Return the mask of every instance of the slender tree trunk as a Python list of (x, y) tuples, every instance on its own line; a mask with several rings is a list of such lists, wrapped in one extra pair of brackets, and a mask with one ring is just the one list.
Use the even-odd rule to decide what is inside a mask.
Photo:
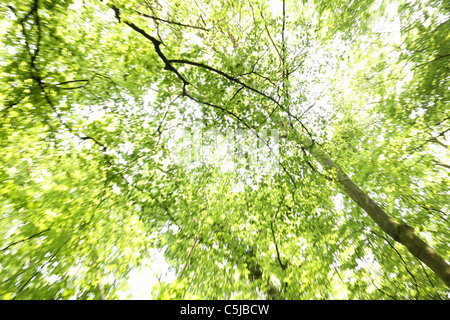
[(363, 191), (357, 186), (353, 182), (344, 171), (340, 168), (315, 144), (308, 138), (303, 136), (300, 140), (301, 146), (309, 151), (314, 158), (328, 171), (334, 172), (336, 181), (342, 186), (346, 194), (358, 204), (375, 222), (381, 229), (396, 241), (403, 245), (416, 257), (423, 262), (439, 277), (450, 287), (450, 265), (429, 245), (415, 234), (413, 228), (406, 224), (398, 222), (387, 215), (384, 210)]

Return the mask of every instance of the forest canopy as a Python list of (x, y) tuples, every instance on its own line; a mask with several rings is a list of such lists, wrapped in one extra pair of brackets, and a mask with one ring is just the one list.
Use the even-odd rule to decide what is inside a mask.
[(151, 291), (152, 299), (450, 299), (449, 147), (450, 141), (450, 12), (448, 1), (342, 0), (103, 0), (19, 0), (0, 3), (0, 284), (1, 299), (118, 299), (127, 290), (129, 273), (143, 266), (152, 266), (160, 253), (174, 277), (169, 281), (161, 273)]

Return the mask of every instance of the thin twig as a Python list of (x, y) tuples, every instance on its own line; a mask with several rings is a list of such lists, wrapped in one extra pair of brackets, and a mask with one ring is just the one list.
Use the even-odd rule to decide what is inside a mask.
[(0, 250), (0, 251), (4, 251), (11, 247), (12, 246), (17, 244), (31, 239), (37, 237), (43, 233), (49, 231), (50, 231), (50, 229), (46, 229), (46, 230), (41, 231), (31, 236), (24, 239), (19, 240), (14, 242), (10, 244), (4, 248)]
[(190, 249), (188, 256), (182, 269), (179, 278), (181, 278), (182, 277), (185, 270), (189, 261), (191, 255), (197, 242), (199, 239), (198, 234), (197, 234)]

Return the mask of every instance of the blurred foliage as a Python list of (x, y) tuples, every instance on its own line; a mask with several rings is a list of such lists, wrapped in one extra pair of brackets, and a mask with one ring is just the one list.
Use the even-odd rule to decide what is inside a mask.
[[(151, 289), (154, 299), (449, 299), (450, 293), (444, 283), (403, 247), (388, 238), (358, 206), (350, 200), (311, 156), (291, 139), (289, 126), (310, 136), (393, 218), (407, 222), (448, 261), (450, 256), (448, 153), (450, 54), (449, 10), (444, 1), (327, 1), (168, 1), (22, 0), (0, 4), (2, 46), (0, 52), (0, 296), (4, 299), (117, 299), (127, 288), (127, 274), (150, 257), (153, 248), (161, 251), (178, 279), (160, 282)], [(263, 174), (259, 167), (239, 166), (232, 173), (211, 162), (185, 164), (174, 160), (173, 148), (179, 131), (190, 132), (200, 121), (202, 129), (280, 130), (280, 169), (274, 174)], [(162, 57), (174, 61), (179, 77)]]

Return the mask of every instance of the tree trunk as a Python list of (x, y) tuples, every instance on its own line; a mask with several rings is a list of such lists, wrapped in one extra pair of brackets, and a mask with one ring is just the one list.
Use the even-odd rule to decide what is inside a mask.
[(303, 148), (308, 150), (311, 154), (327, 171), (331, 171), (335, 174), (334, 178), (343, 188), (346, 194), (358, 204), (375, 222), (381, 229), (396, 241), (403, 245), (416, 257), (423, 262), (440, 278), (450, 287), (450, 265), (429, 245), (415, 234), (413, 228), (406, 224), (397, 222), (386, 214), (368, 195), (357, 186), (353, 182), (344, 171), (340, 168), (314, 143), (308, 138), (304, 136), (300, 138), (300, 143)]

